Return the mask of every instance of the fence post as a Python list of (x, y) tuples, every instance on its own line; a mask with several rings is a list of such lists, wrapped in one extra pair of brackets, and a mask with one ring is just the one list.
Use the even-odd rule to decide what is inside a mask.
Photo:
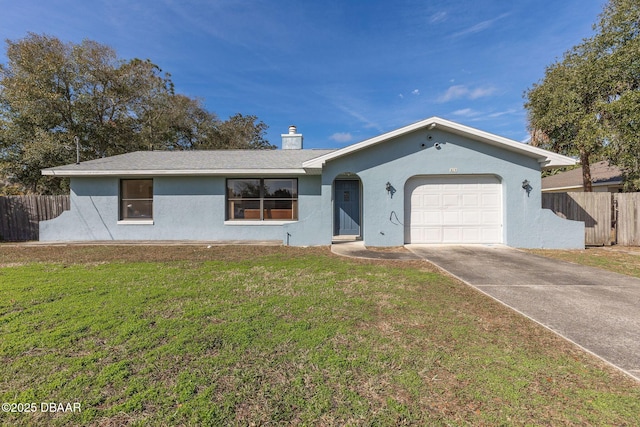
[(618, 218), (619, 214), (618, 203), (618, 199), (615, 193), (612, 193), (612, 240), (613, 244), (618, 244)]

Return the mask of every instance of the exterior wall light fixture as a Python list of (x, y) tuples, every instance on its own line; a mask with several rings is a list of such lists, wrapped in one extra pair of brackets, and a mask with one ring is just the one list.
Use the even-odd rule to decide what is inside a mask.
[(387, 182), (385, 185), (385, 189), (392, 199), (393, 197), (393, 196), (396, 191), (396, 190), (390, 182)]

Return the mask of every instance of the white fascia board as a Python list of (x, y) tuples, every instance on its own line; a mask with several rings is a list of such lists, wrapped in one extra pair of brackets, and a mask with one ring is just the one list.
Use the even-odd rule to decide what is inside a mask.
[(563, 155), (558, 154), (554, 155), (548, 155), (547, 159), (537, 160), (541, 166), (542, 170), (548, 170), (552, 169), (565, 167), (569, 166), (573, 166), (579, 163), (579, 161)]
[[(572, 185), (560, 187), (555, 187), (543, 188), (541, 191), (543, 192), (556, 191), (560, 191), (569, 192), (574, 191), (583, 192), (583, 185), (581, 184), (579, 185)], [(592, 187), (607, 187), (614, 186), (623, 184), (621, 180), (613, 181), (599, 183), (592, 183)]]
[(541, 190), (542, 192), (561, 191), (568, 192), (573, 190), (582, 192), (583, 190), (582, 186), (566, 186), (564, 187), (558, 187), (542, 188)]
[(502, 148), (536, 158), (543, 169), (573, 165), (577, 162), (572, 158), (535, 147), (503, 137), (453, 122), (437, 117), (432, 117), (349, 146), (344, 148), (307, 161), (303, 163), (303, 168), (321, 168), (328, 161), (400, 136), (424, 128), (432, 129), (440, 128), (446, 131), (484, 142)]
[(320, 167), (315, 167), (311, 168), (309, 167), (305, 167), (304, 169), (306, 173), (306, 175), (322, 175), (322, 168)]
[(40, 172), (46, 176), (73, 177), (95, 177), (118, 176), (200, 176), (204, 175), (211, 176), (215, 175), (220, 176), (235, 176), (258, 175), (262, 176), (273, 175), (303, 175), (310, 174), (304, 169), (222, 169), (200, 170), (100, 170), (65, 170), (45, 169)]

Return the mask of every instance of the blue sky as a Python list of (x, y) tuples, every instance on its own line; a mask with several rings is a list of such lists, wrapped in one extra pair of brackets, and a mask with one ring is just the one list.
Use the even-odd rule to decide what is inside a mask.
[[(544, 68), (581, 40), (592, 35), (592, 27), (606, 2), (602, 0), (474, 0), (396, 0), (390, 1), (320, 0), (0, 0), (0, 34), (3, 39), (18, 40), (30, 32), (50, 35), (75, 43), (87, 38), (113, 47), (122, 59), (147, 58), (171, 74), (178, 92), (202, 99), (209, 110), (224, 119), (236, 113), (256, 115), (269, 126), (267, 139), (280, 146), (280, 136), (293, 123), (304, 136), (305, 148), (338, 148), (435, 115), (519, 141), (527, 140), (523, 92), (544, 76)], [(4, 45), (0, 54), (0, 63), (6, 62)]]

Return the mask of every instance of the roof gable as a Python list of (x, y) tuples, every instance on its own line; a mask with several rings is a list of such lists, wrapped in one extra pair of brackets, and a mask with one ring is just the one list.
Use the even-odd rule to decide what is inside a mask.
[(328, 161), (339, 158), (410, 133), (422, 129), (432, 129), (436, 128), (510, 151), (519, 153), (536, 159), (543, 169), (574, 165), (578, 162), (572, 158), (486, 132), (437, 117), (432, 117), (386, 133), (343, 148), (309, 160), (303, 163), (303, 167), (310, 169), (321, 168)]

